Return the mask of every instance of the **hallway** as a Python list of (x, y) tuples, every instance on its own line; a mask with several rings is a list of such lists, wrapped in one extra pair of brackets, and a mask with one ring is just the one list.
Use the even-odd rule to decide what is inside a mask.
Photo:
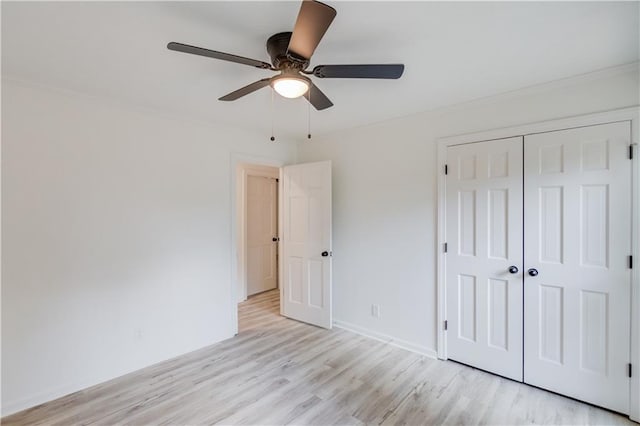
[(254, 329), (267, 328), (272, 324), (284, 320), (284, 317), (280, 316), (280, 290), (276, 288), (250, 297), (245, 301), (238, 304), (239, 333)]

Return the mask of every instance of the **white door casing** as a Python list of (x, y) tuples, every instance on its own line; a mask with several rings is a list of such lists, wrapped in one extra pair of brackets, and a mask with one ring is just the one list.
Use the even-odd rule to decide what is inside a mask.
[(277, 197), (277, 190), (278, 184), (275, 178), (260, 176), (248, 175), (246, 183), (246, 194), (247, 222), (246, 227), (247, 245), (247, 296), (277, 288), (277, 256), (278, 242), (272, 240), (278, 236)]
[[(446, 239), (447, 243), (446, 266), (447, 318), (448, 323), (447, 344), (449, 358), (516, 380), (522, 380), (522, 141), (522, 137), (504, 139), (447, 147), (446, 208)], [(517, 271), (509, 272), (510, 267), (516, 267)]]
[(282, 171), (282, 233), (281, 237), (282, 247), (282, 302), (281, 307), (283, 315), (304, 322), (326, 328), (332, 327), (331, 247), (331, 161), (322, 162), (285, 166)]
[(613, 123), (525, 136), (525, 269), (534, 268), (540, 273), (536, 276), (525, 275), (525, 337), (524, 348), (525, 382), (624, 413), (629, 413), (629, 381), (627, 369), (630, 355), (630, 295), (631, 272), (628, 261), (631, 250), (631, 162), (628, 155), (630, 140), (630, 122)]

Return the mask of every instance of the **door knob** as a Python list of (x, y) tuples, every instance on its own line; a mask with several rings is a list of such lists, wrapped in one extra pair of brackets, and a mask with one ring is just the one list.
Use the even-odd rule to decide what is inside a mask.
[(539, 272), (538, 271), (538, 270), (534, 268), (530, 268), (529, 270), (528, 268), (528, 274), (533, 277), (537, 276)]
[(509, 273), (514, 274), (518, 273), (519, 271), (518, 267), (514, 265), (513, 265), (509, 267), (508, 270)]
[(274, 237), (273, 236), (272, 241), (275, 242), (279, 241), (279, 238), (278, 237)]
[(328, 257), (329, 255), (328, 251), (324, 251), (321, 253), (322, 257)]

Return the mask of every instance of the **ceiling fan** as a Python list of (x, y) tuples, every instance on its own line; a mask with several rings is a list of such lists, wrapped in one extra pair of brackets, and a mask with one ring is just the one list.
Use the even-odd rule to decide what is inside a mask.
[(166, 47), (171, 50), (223, 60), (279, 72), (279, 74), (272, 77), (259, 80), (218, 99), (222, 101), (233, 101), (269, 85), (279, 94), (288, 98), (295, 98), (303, 96), (319, 111), (334, 105), (307, 75), (312, 75), (319, 78), (357, 78), (380, 79), (399, 79), (404, 71), (404, 64), (325, 65), (319, 65), (308, 71), (311, 57), (336, 15), (336, 9), (315, 0), (303, 0), (293, 31), (277, 33), (269, 38), (266, 45), (272, 64), (262, 61), (175, 42), (170, 42)]

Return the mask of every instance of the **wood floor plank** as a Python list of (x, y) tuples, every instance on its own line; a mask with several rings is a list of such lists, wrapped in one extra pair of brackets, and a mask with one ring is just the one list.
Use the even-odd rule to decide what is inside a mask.
[(529, 424), (594, 424), (629, 425), (634, 424), (621, 415), (452, 362), (438, 361), (339, 329), (326, 330), (284, 318), (279, 315), (279, 289), (252, 296), (238, 306), (240, 334), (233, 338), (4, 418), (2, 425), (198, 425), (202, 424), (293, 425), (450, 424), (478, 425)]

